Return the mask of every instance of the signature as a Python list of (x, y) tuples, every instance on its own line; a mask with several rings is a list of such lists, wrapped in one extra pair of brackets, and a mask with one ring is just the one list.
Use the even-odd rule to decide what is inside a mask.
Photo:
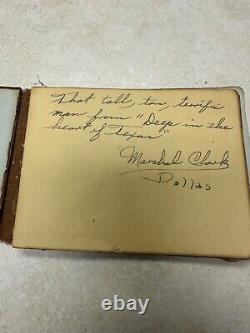
[[(146, 157), (144, 153), (137, 150), (135, 146), (126, 146), (120, 150), (120, 157), (126, 160), (128, 164), (136, 165), (137, 168), (147, 165), (162, 166), (174, 166), (183, 165), (186, 161), (185, 166), (180, 167), (184, 169), (188, 169), (187, 164), (194, 170), (196, 169), (203, 170), (210, 170), (225, 169), (229, 168), (229, 154), (228, 150), (224, 151), (219, 158), (215, 159), (214, 154), (211, 149), (203, 152), (198, 150), (190, 152), (187, 157), (184, 161), (183, 151), (179, 150), (171, 154), (168, 153), (166, 148), (162, 149), (158, 157), (154, 158)], [(130, 173), (130, 171), (124, 173)]]

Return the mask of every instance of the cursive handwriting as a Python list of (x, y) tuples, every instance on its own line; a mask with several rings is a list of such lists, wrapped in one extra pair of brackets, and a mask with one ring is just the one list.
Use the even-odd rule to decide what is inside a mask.
[(168, 103), (167, 101), (161, 102), (163, 101), (158, 101), (157, 99), (152, 97), (153, 96), (149, 96), (147, 97), (146, 97), (144, 101), (142, 103), (138, 103), (138, 105), (151, 106), (160, 106), (160, 109), (159, 107), (158, 111), (162, 111), (169, 107)]
[[(227, 122), (227, 118), (221, 116), (216, 119), (211, 120), (199, 114), (209, 110), (221, 110), (224, 106), (211, 100), (206, 100), (194, 101), (188, 96), (181, 98), (169, 99), (168, 95), (164, 97), (158, 95), (152, 91), (143, 95), (139, 94), (134, 96), (132, 91), (108, 92), (102, 93), (102, 91), (89, 90), (85, 92), (75, 90), (64, 93), (55, 93), (50, 95), (51, 101), (51, 107), (57, 103), (55, 110), (48, 111), (50, 117), (51, 123), (44, 127), (47, 129), (58, 130), (70, 132), (79, 131), (84, 131), (85, 135), (90, 142), (94, 142), (106, 136), (119, 138), (127, 141), (132, 140), (133, 144), (137, 140), (155, 140), (166, 137), (172, 139), (170, 134), (174, 133), (182, 138), (186, 135), (196, 136), (192, 131), (200, 131), (201, 136), (204, 131), (224, 130), (225, 131), (232, 130), (233, 126)], [(183, 158), (181, 151), (177, 150), (177, 155), (170, 156), (166, 148), (164, 147), (157, 158), (146, 158), (143, 153), (135, 151), (132, 159), (140, 164), (157, 164), (165, 166), (177, 163)], [(197, 117), (191, 116), (180, 117), (179, 113), (175, 112), (175, 107), (189, 109), (194, 108), (198, 111)], [(204, 161), (201, 162), (203, 167), (207, 165), (217, 165), (217, 160), (213, 161), (208, 150), (205, 154)], [(198, 165), (196, 161), (198, 155), (196, 154), (187, 159), (188, 163), (194, 166)], [(221, 166), (226, 167), (226, 156)], [(167, 109), (166, 116), (162, 112), (158, 112)], [(129, 112), (128, 108), (133, 108), (132, 112)], [(139, 110), (135, 110), (139, 106)]]
[(138, 130), (132, 131), (127, 130), (127, 128), (141, 128), (141, 126), (129, 126), (113, 124), (111, 124), (107, 127), (110, 129), (112, 129), (114, 130), (105, 134), (108, 135), (112, 135), (121, 136), (126, 138), (126, 140), (129, 140), (133, 138), (140, 139), (157, 139), (163, 135), (157, 135), (155, 136), (142, 134), (137, 131)]
[(69, 92), (71, 93), (56, 94), (52, 94), (51, 97), (55, 97), (56, 98), (52, 100), (52, 103), (64, 104), (69, 103), (83, 103), (87, 104), (89, 101), (94, 99), (94, 92), (85, 97), (79, 98), (79, 92)]
[(128, 164), (134, 164), (138, 167), (141, 165), (145, 165), (149, 164), (153, 165), (162, 166), (160, 165), (166, 166), (182, 164), (182, 158), (181, 160), (182, 155), (181, 151), (177, 151), (173, 156), (168, 159), (167, 158), (165, 149), (162, 150), (159, 158), (157, 159), (150, 159), (144, 158), (144, 153), (136, 151), (136, 147), (134, 146), (127, 146), (120, 151), (120, 157), (126, 159)]
[(169, 184), (176, 188), (186, 188), (191, 190), (200, 189), (206, 190), (211, 190), (211, 185), (206, 183), (205, 184), (200, 181), (194, 180), (193, 178), (181, 176), (179, 177), (173, 176), (175, 175), (171, 172), (167, 171), (162, 171), (164, 172), (158, 172), (154, 175), (150, 177), (151, 176), (142, 176), (143, 179), (149, 181), (159, 184)]
[(208, 128), (219, 129), (227, 130), (234, 129), (232, 128), (234, 127), (230, 126), (224, 124), (225, 120), (225, 117), (222, 118), (218, 121), (216, 123), (214, 122), (208, 124)]
[(50, 126), (45, 126), (46, 129), (58, 130), (73, 131), (85, 130), (92, 125), (88, 123), (76, 126), (74, 126), (67, 124), (64, 123), (64, 117), (61, 117), (57, 119), (56, 123)]
[[(184, 164), (180, 169), (191, 169), (187, 166), (190, 165), (192, 170), (198, 169), (199, 170), (212, 170), (225, 169), (229, 168), (229, 154), (228, 150), (222, 153), (219, 159), (214, 158), (211, 149), (204, 152), (198, 151), (194, 151), (188, 154), (185, 162), (184, 160), (183, 151), (179, 150), (171, 154), (167, 154), (167, 149), (162, 149), (160, 153), (158, 158), (154, 158), (146, 157), (144, 153), (137, 150), (135, 146), (126, 146), (120, 150), (120, 157), (126, 160), (127, 164), (135, 164), (137, 168), (147, 165), (164, 166), (173, 166), (173, 167)], [(124, 172), (126, 173), (135, 172), (135, 170)]]
[(156, 119), (155, 113), (153, 111), (148, 117), (146, 121), (143, 124), (143, 126), (147, 126), (152, 125), (158, 126), (160, 127), (159, 132), (166, 131), (164, 130), (168, 127), (172, 127), (176, 126), (180, 124), (179, 122), (174, 122), (170, 120), (160, 120)]
[(135, 105), (135, 102), (132, 98), (131, 100), (131, 95), (130, 93), (124, 94), (126, 93), (122, 93), (117, 97), (113, 97), (109, 95), (106, 95), (103, 99), (102, 97), (101, 103), (104, 104), (115, 104), (120, 106), (118, 107), (125, 108), (129, 108)]
[(144, 106), (154, 108), (153, 110), (162, 111), (172, 107), (189, 108), (193, 108), (197, 109), (200, 114), (208, 110), (219, 110), (224, 108), (225, 106), (210, 99), (210, 100), (193, 101), (189, 96), (182, 97), (179, 101), (170, 104), (167, 99), (161, 100), (156, 96), (147, 95), (141, 99), (137, 99), (133, 97), (131, 92), (122, 92), (116, 96), (111, 95), (113, 94), (108, 94), (104, 96), (96, 96), (95, 92), (91, 92), (85, 96), (80, 95), (80, 91), (75, 91), (71, 92), (58, 94), (51, 94), (52, 99), (52, 103), (63, 104), (73, 103), (76, 104), (81, 103), (86, 104), (95, 100), (97, 104), (106, 106), (111, 105), (116, 105), (120, 108), (129, 108), (139, 106)]
[(88, 117), (90, 120), (92, 122), (96, 120), (125, 120), (133, 118), (130, 116), (125, 116), (115, 115), (109, 114), (111, 115), (103, 114), (103, 110), (102, 108), (93, 115), (88, 116)]
[(192, 102), (188, 96), (185, 96), (185, 97), (181, 99), (181, 101), (177, 103), (174, 107), (178, 107), (193, 108), (197, 108), (199, 113), (203, 113), (205, 111), (209, 109), (215, 110), (219, 110), (225, 107), (217, 103), (215, 103), (211, 100), (206, 101), (202, 100), (201, 102)]
[(86, 112), (81, 113), (73, 112), (65, 112), (57, 110), (49, 112), (49, 114), (55, 117), (59, 116), (60, 117), (78, 117), (82, 116), (86, 114)]
[(211, 150), (207, 150), (204, 154), (200, 151), (195, 151), (190, 154), (188, 158), (188, 162), (192, 165), (197, 167), (210, 166), (219, 166), (219, 168), (223, 168), (224, 169), (229, 168), (229, 153), (227, 149), (218, 160), (213, 158), (212, 157), (212, 152)]

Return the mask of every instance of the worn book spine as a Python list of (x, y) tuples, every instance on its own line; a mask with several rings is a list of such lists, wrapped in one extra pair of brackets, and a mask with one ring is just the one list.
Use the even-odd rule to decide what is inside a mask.
[(22, 164), (23, 148), (25, 137), (30, 94), (30, 90), (23, 90), (19, 96), (18, 108), (16, 118), (16, 124), (11, 146), (9, 164), (8, 170), (5, 181), (6, 185), (3, 197), (2, 209), (0, 213), (0, 241), (10, 244), (12, 243), (13, 229), (14, 228), (15, 216), (19, 185), (21, 169)]
[[(5, 165), (5, 169), (4, 173), (3, 178), (0, 185), (1, 186), (0, 191), (0, 211), (2, 208), (2, 206), (6, 188), (7, 184), (8, 172), (10, 163), (10, 159), (13, 145), (13, 140), (16, 127), (17, 115), (19, 108), (21, 100), (22, 91), (21, 88), (2, 86), (1, 85), (0, 89), (7, 90), (7, 91), (12, 90), (18, 91), (18, 97), (16, 102), (15, 113), (12, 126), (12, 135), (9, 140), (9, 145), (7, 155), (7, 160)], [(4, 108), (2, 112), (5, 112)], [(2, 152), (5, 154), (5, 151)], [(1, 156), (2, 160), (3, 156)], [(10, 111), (6, 112), (9, 113), (9, 112)], [(2, 146), (1, 149), (2, 151)]]

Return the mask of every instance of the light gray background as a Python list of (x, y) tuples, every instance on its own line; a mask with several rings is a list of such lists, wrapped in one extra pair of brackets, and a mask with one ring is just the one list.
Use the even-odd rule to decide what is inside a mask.
[[(250, 104), (250, 37), (250, 1), (239, 0), (235, 1), (176, 1), (135, 1), (79, 1), (61, 0), (27, 1), (1, 0), (0, 5), (0, 84), (5, 85), (19, 85), (26, 87), (37, 81), (37, 74), (46, 85), (69, 86), (114, 87), (194, 87), (236, 85), (242, 86), (245, 91), (247, 111)], [(150, 256), (124, 256), (58, 252), (13, 250), (10, 246), (0, 245), (0, 332), (52, 333), (113, 332), (250, 332), (250, 261), (230, 263), (217, 259), (204, 259)], [(100, 305), (101, 299), (116, 294), (125, 297), (151, 298), (147, 313), (143, 317), (131, 312), (103, 312)]]

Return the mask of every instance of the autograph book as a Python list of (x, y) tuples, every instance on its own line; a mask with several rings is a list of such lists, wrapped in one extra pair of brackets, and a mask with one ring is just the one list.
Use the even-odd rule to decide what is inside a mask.
[(62, 88), (35, 87), (23, 94), (18, 115), (17, 127), (13, 145), (12, 160), (20, 161), (18, 170), (9, 169), (9, 179), (14, 189), (10, 194), (7, 188), (0, 232), (4, 233), (15, 248), (51, 249), (203, 256), (230, 258), (250, 258), (250, 218), (248, 160), (249, 138), (241, 90), (236, 88), (172, 89), (118, 89)]

